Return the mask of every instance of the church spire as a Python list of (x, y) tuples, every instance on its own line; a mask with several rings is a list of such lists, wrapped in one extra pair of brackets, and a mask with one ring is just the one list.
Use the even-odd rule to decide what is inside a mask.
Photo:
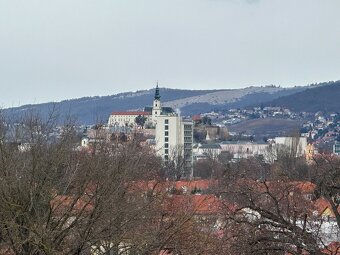
[(155, 95), (154, 99), (156, 100), (160, 100), (161, 97), (159, 91), (158, 82), (157, 80), (156, 90), (155, 91)]

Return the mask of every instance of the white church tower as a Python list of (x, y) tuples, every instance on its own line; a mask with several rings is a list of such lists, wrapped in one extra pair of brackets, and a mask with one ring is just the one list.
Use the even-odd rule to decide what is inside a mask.
[(157, 81), (156, 91), (155, 89), (155, 94), (153, 102), (152, 113), (152, 119), (153, 123), (155, 123), (158, 116), (160, 116), (162, 113), (162, 108), (160, 99), (161, 97), (159, 91), (158, 83)]

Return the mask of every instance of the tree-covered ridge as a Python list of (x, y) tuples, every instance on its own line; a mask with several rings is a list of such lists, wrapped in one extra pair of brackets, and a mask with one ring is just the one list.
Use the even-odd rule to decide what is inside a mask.
[[(155, 89), (140, 91), (123, 93), (107, 96), (86, 97), (77, 99), (66, 100), (59, 102), (27, 105), (6, 109), (3, 111), (13, 118), (20, 117), (33, 110), (38, 112), (44, 116), (48, 116), (52, 109), (57, 110), (60, 114), (61, 120), (70, 115), (75, 116), (80, 124), (91, 124), (99, 122), (106, 122), (111, 111), (143, 110), (145, 106), (151, 106), (154, 97)], [(223, 110), (238, 107), (244, 107), (252, 104), (256, 104), (274, 99), (284, 95), (288, 95), (306, 89), (306, 87), (283, 88), (272, 86), (264, 87), (251, 87), (239, 89), (203, 90), (190, 90), (178, 89), (160, 88), (161, 101), (167, 106), (171, 106), (172, 102), (183, 100), (184, 104), (180, 107), (175, 106), (172, 108), (180, 108), (182, 115), (190, 115), (217, 110)], [(228, 101), (227, 98), (220, 98), (216, 103), (216, 93), (220, 92), (229, 95), (229, 92), (237, 95), (234, 100)]]
[(303, 111), (308, 112), (316, 112), (320, 111), (327, 112), (339, 112), (340, 108), (340, 81), (336, 81), (334, 82), (323, 83), (316, 86), (311, 87), (304, 91), (299, 92), (294, 94), (281, 97), (274, 100), (264, 104), (267, 106), (275, 106), (286, 107), (294, 111), (299, 112)]

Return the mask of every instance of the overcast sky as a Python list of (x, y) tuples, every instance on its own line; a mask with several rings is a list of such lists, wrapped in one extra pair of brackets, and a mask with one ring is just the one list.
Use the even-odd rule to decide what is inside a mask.
[(283, 86), (303, 85), (311, 83), (340, 79), (340, 0), (19, 0), (0, 0), (0, 106), (4, 107), (97, 95), (108, 95), (120, 92), (152, 88), (158, 79), (162, 87), (200, 89), (227, 88), (236, 88), (257, 85), (277, 84)]

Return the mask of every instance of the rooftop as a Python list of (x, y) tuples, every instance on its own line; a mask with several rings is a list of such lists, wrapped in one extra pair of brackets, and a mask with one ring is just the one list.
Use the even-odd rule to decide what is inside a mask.
[(221, 148), (220, 144), (201, 144), (197, 147), (199, 148), (206, 149), (221, 149)]
[(123, 112), (123, 111), (121, 112), (112, 112), (111, 115), (151, 115), (151, 113), (150, 112), (142, 111), (127, 111)]

